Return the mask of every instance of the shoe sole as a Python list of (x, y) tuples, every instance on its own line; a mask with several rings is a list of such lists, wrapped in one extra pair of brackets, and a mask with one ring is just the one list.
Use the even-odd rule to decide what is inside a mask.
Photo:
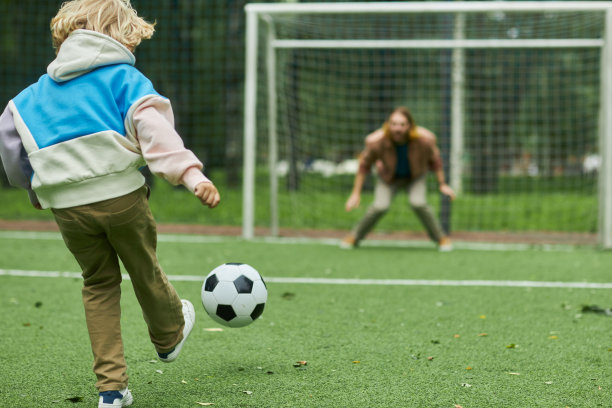
[[(125, 406), (129, 406), (133, 404), (133, 398), (131, 393), (128, 389), (128, 391), (122, 400), (122, 407)], [(125, 400), (125, 404), (124, 402)]]

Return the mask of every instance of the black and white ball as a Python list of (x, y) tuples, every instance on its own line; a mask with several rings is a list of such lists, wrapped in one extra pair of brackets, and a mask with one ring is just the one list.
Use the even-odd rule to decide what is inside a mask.
[(201, 295), (203, 306), (212, 319), (221, 324), (231, 327), (243, 327), (253, 322), (262, 314), (267, 300), (267, 288), (263, 279), (256, 269), (247, 264), (237, 263), (227, 263), (217, 267), (211, 271), (205, 279), (202, 288)]

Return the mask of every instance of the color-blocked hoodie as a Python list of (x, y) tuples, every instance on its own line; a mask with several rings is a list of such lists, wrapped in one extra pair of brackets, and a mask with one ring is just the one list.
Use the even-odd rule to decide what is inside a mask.
[(138, 169), (147, 164), (152, 172), (175, 184), (183, 183), (192, 193), (198, 183), (210, 181), (201, 173), (202, 164), (192, 152), (184, 147), (182, 140), (174, 129), (174, 121), (170, 101), (157, 93), (149, 80), (134, 67), (135, 57), (126, 47), (104, 34), (87, 30), (75, 30), (63, 43), (56, 58), (48, 67), (46, 74), (11, 100), (0, 118), (0, 155), (11, 184), (28, 189), (33, 204), (40, 204), (42, 208), (63, 208), (92, 203), (125, 195), (141, 187), (146, 181)]

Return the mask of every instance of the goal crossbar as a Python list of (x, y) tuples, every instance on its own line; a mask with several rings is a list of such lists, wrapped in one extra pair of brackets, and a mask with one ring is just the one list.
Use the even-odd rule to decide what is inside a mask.
[(246, 13), (277, 15), (298, 13), (303, 14), (367, 14), (375, 13), (380, 14), (388, 14), (400, 12), (415, 13), (493, 12), (515, 12), (542, 11), (544, 7), (546, 12), (562, 11), (566, 12), (577, 11), (591, 11), (606, 10), (611, 7), (612, 2), (583, 1), (551, 2), (544, 3), (535, 1), (515, 2), (445, 2), (436, 1), (423, 3), (415, 2), (408, 3), (396, 2), (366, 2), (360, 3), (352, 2), (330, 3), (250, 3), (245, 6)]
[(270, 41), (272, 48), (287, 49), (302, 49), (306, 48), (315, 49), (381, 49), (385, 48), (404, 49), (470, 49), (503, 48), (600, 48), (606, 43), (601, 39), (553, 39), (491, 40), (379, 40), (277, 40)]

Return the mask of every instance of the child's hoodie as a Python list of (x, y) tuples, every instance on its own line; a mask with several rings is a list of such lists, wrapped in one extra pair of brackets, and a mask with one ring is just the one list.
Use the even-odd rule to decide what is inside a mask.
[(201, 172), (202, 164), (191, 151), (185, 148), (182, 140), (174, 128), (174, 120), (170, 101), (157, 93), (149, 80), (134, 67), (135, 57), (126, 47), (108, 36), (97, 32), (79, 29), (71, 33), (61, 46), (56, 59), (48, 66), (46, 74), (11, 100), (0, 118), (0, 156), (11, 184), (28, 190), (32, 203), (43, 208), (63, 208), (92, 203), (125, 195), (143, 186), (145, 181), (139, 169), (147, 164), (151, 171), (176, 185), (181, 183), (193, 192), (198, 183), (209, 181)]

